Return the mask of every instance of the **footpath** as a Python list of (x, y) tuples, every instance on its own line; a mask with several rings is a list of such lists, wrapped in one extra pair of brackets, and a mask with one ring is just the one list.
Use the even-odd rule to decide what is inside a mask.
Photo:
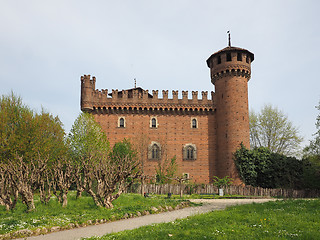
[(276, 199), (195, 199), (190, 201), (197, 203), (203, 203), (202, 206), (193, 207), (189, 207), (169, 212), (165, 212), (157, 214), (147, 215), (135, 218), (126, 219), (113, 222), (73, 229), (56, 232), (44, 235), (29, 237), (18, 239), (19, 240), (27, 239), (28, 240), (76, 240), (80, 239), (84, 237), (101, 236), (109, 233), (122, 231), (125, 230), (129, 230), (143, 226), (158, 223), (170, 222), (179, 219), (194, 215), (208, 212), (216, 210), (220, 210), (224, 209), (228, 206), (244, 204), (257, 203), (261, 203), (269, 201), (273, 201)]

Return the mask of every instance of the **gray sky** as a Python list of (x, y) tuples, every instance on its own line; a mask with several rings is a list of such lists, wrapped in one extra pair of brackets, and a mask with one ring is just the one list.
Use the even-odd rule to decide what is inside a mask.
[(138, 86), (150, 90), (179, 90), (179, 98), (182, 90), (189, 90), (189, 97), (192, 90), (214, 90), (210, 80), (209, 69), (206, 65), (206, 59), (213, 53), (227, 46), (227, 30), (231, 31), (232, 45), (248, 49), (255, 54), (255, 60), (252, 65), (252, 77), (249, 83), (249, 108), (259, 111), (264, 104), (270, 103), (286, 113), (291, 121), (299, 128), (307, 144), (315, 130), (315, 120), (318, 112), (315, 108), (320, 99), (319, 63), (320, 45), (320, 1), (314, 0), (227, 0), (223, 1), (211, 0), (131, 0), (107, 1), (57, 0), (53, 1), (37, 0), (0, 0), (0, 94), (8, 94), (12, 90), (22, 97), (23, 101), (36, 111), (40, 111), (42, 106), (51, 113), (59, 116), (68, 132), (80, 111), (80, 76), (86, 73), (97, 77), (96, 87), (100, 89), (125, 89), (134, 87), (134, 77)]

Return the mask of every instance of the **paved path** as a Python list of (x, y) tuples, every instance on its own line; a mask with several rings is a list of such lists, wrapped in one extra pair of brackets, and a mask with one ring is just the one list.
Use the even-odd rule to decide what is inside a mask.
[(182, 209), (169, 212), (165, 212), (157, 214), (147, 215), (136, 218), (132, 218), (98, 225), (94, 225), (81, 228), (77, 228), (38, 236), (24, 238), (22, 239), (35, 240), (74, 240), (79, 239), (82, 237), (100, 236), (104, 235), (108, 233), (117, 232), (137, 228), (142, 226), (156, 223), (160, 223), (173, 221), (177, 219), (184, 218), (197, 214), (209, 212), (215, 210), (220, 210), (225, 208), (228, 206), (240, 204), (259, 203), (275, 200), (276, 199), (196, 199), (191, 201), (198, 203), (200, 202), (204, 205), (196, 207), (190, 207)]

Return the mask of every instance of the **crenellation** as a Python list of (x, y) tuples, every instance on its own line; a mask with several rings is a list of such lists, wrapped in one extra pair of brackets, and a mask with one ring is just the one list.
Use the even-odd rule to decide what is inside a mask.
[(168, 99), (168, 90), (162, 90), (162, 98), (166, 100)]
[(153, 99), (158, 99), (158, 90), (152, 90)]
[(202, 101), (207, 101), (208, 100), (207, 96), (208, 98), (208, 91), (203, 91), (201, 92), (202, 96)]
[(188, 100), (188, 91), (182, 91), (182, 100)]
[(192, 102), (197, 102), (198, 100), (198, 91), (192, 91)]
[(172, 98), (174, 102), (178, 102), (178, 91), (172, 90)]
[(138, 99), (139, 97), (139, 93), (137, 89), (133, 89), (132, 95), (133, 93), (133, 99)]

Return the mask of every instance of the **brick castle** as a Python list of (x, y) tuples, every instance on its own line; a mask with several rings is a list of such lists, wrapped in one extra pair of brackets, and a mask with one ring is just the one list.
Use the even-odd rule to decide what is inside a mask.
[(254, 54), (245, 49), (234, 47), (229, 42), (229, 46), (211, 55), (207, 60), (207, 65), (210, 69), (211, 75), (211, 81), (215, 86), (215, 92), (211, 92), (210, 100), (207, 91), (200, 92), (202, 96), (199, 100), (197, 91), (192, 91), (192, 98), (188, 99), (188, 91), (182, 91), (182, 99), (178, 99), (178, 91), (172, 91), (172, 98), (168, 98), (168, 90), (162, 90), (162, 98), (158, 97), (159, 91), (154, 89), (151, 93), (139, 87), (122, 91), (114, 90), (110, 93), (106, 90), (95, 90), (96, 78), (85, 75), (81, 77), (81, 110), (92, 114), (105, 132), (111, 145), (126, 138), (136, 145), (139, 152), (139, 156), (142, 161), (144, 174), (154, 176), (156, 167), (159, 163), (176, 156), (176, 161), (178, 165), (178, 173), (183, 174), (197, 183), (207, 183), (211, 181), (213, 176), (229, 176), (239, 181), (233, 160), (233, 154), (241, 142), (249, 149), (249, 131), (248, 92), (247, 83), (251, 76), (251, 63), (254, 59)]

